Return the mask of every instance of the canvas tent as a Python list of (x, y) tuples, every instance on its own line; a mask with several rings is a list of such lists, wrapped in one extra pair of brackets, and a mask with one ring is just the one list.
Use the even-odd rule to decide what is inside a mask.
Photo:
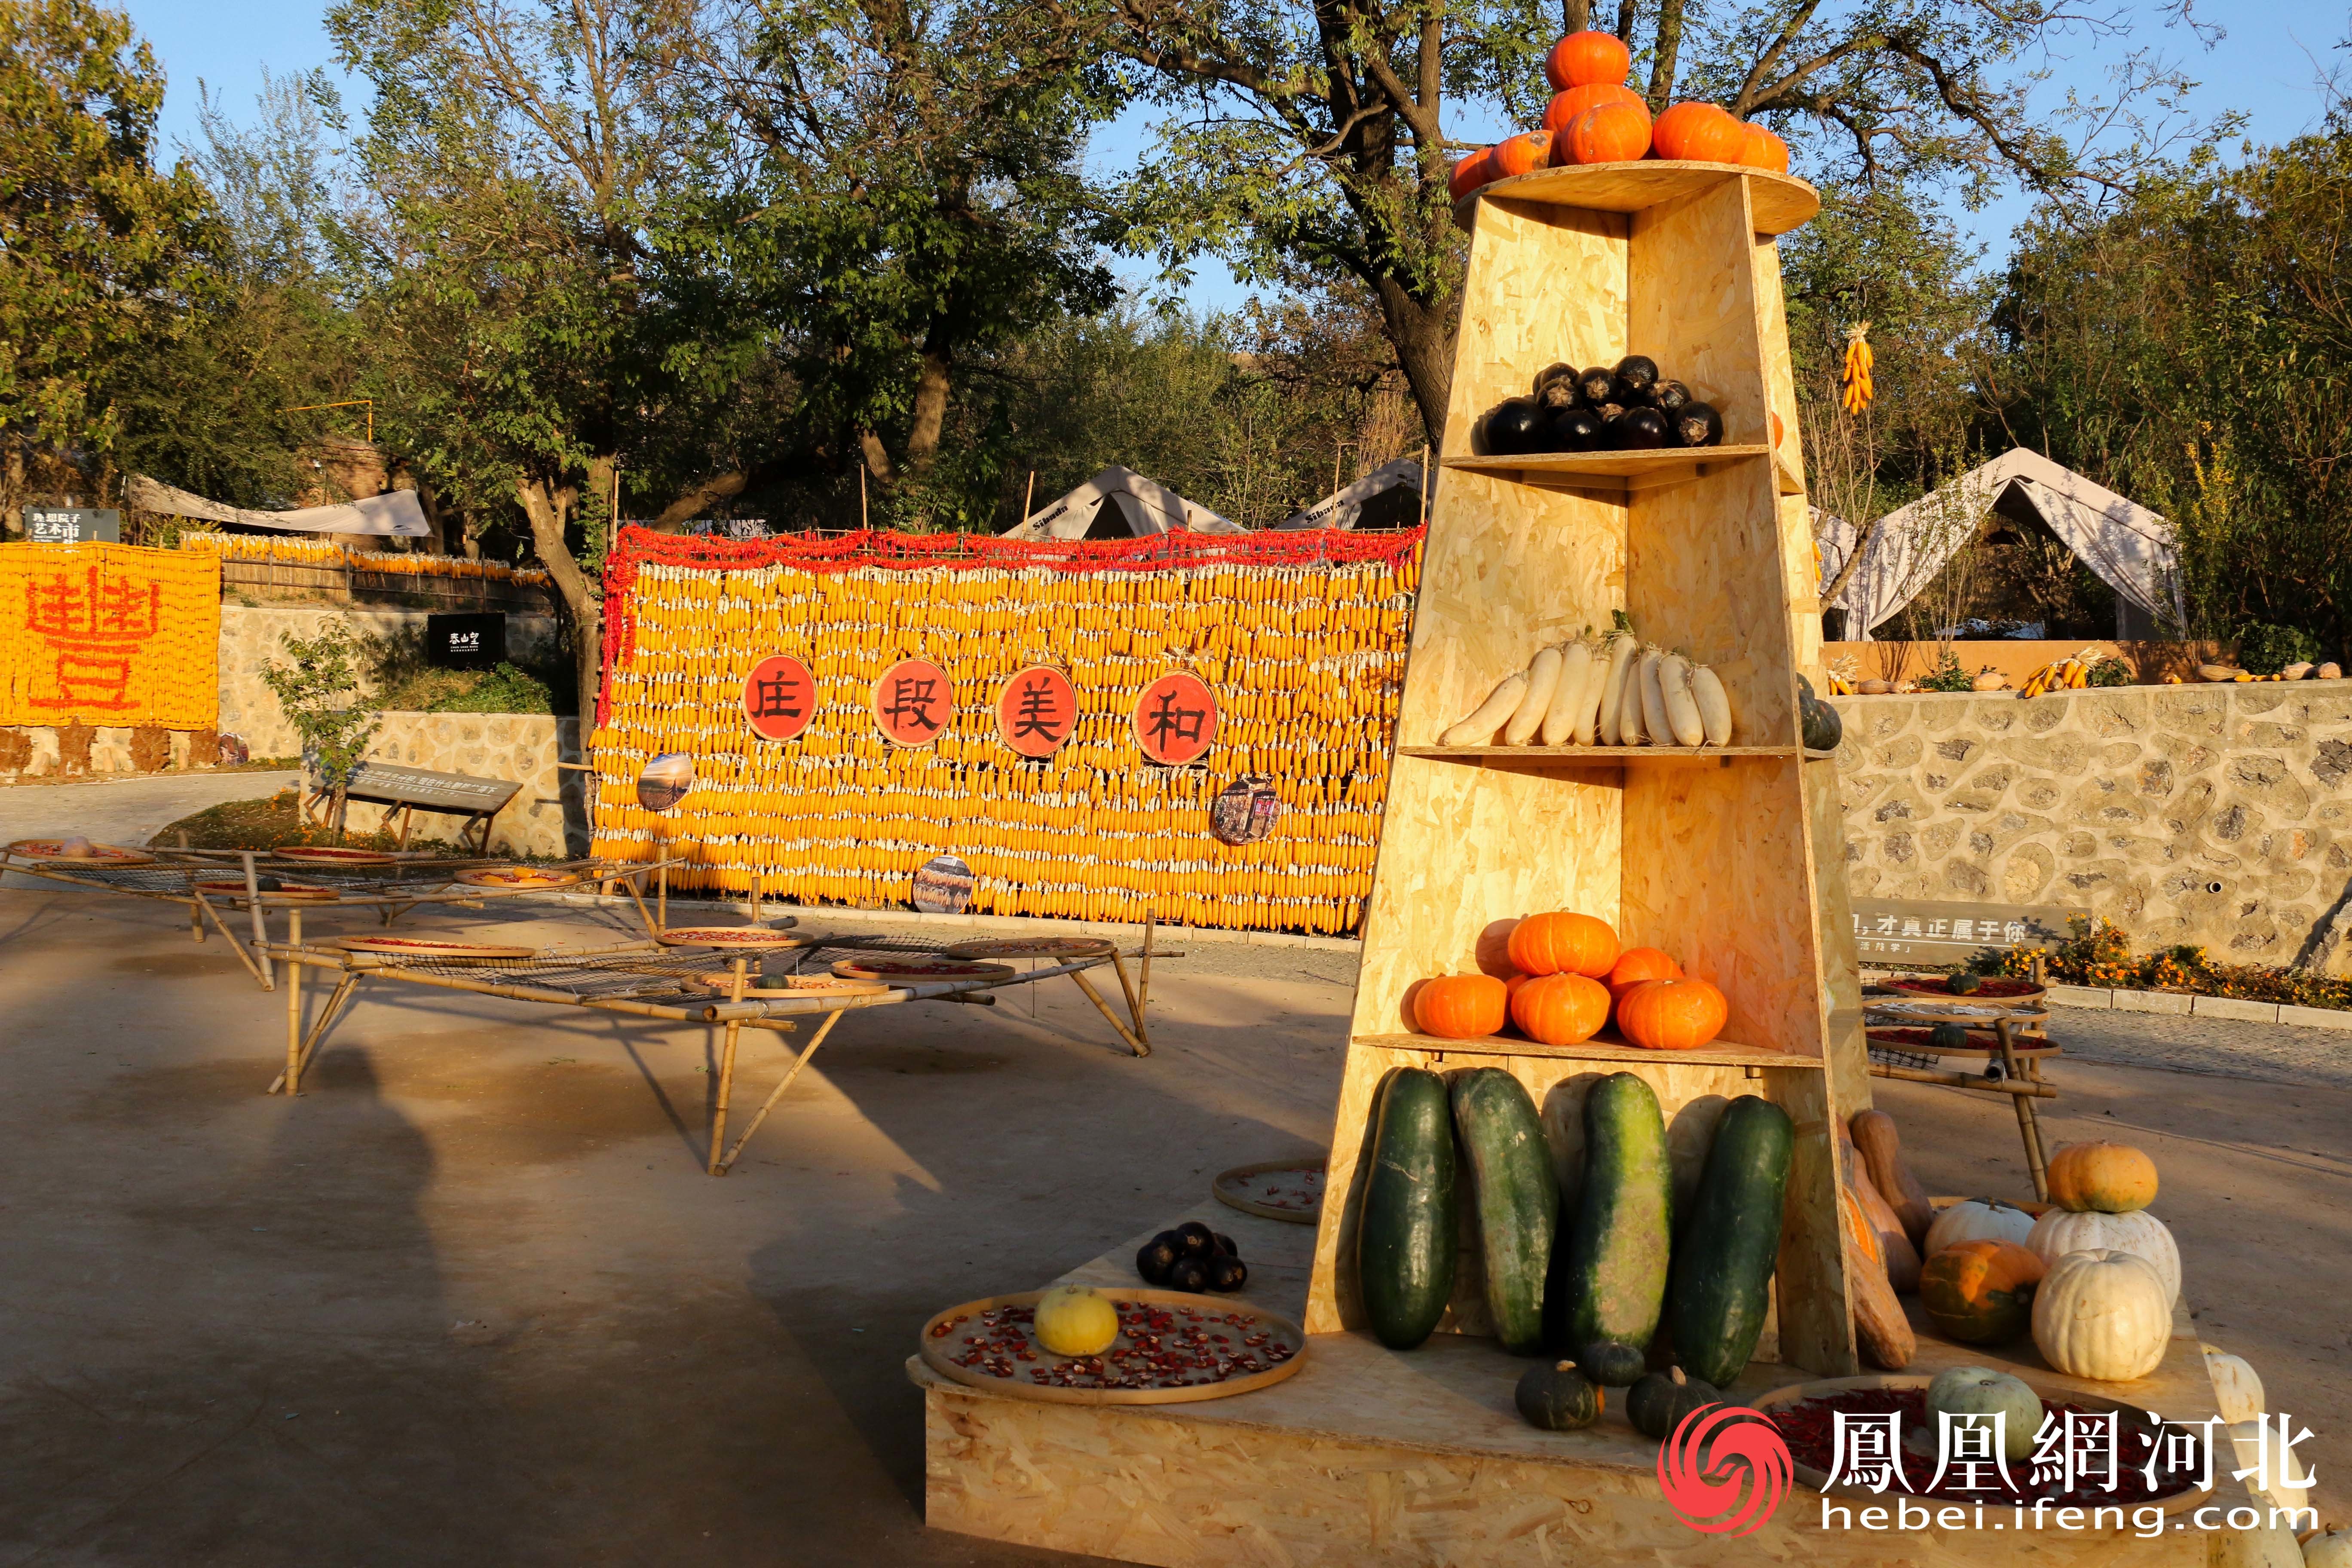
[(1272, 526), (1278, 530), (1325, 529), (1394, 529), (1418, 526), (1426, 515), (1422, 492), (1423, 471), (1419, 460), (1402, 458), (1375, 469), (1318, 502)]
[(1235, 535), (1247, 531), (1231, 521), (1128, 468), (1114, 465), (1100, 471), (1089, 480), (1040, 509), (1002, 536), (1033, 540), (1121, 539), (1176, 531)]
[(126, 500), (131, 508), (176, 517), (271, 530), (328, 534), (427, 537), (430, 531), (415, 492), (402, 489), (345, 502), (286, 511), (266, 511), (226, 506), (141, 475), (131, 475), (126, 485)]
[[(2036, 517), (2117, 595), (2119, 624), (2136, 610), (2145, 623), (2177, 627), (2185, 621), (2171, 526), (2164, 519), (2039, 454), (2019, 447), (1884, 518), (1869, 540), (1861, 562), (1832, 607), (1845, 611), (1846, 638), (1862, 641), (1927, 587), (1990, 512)], [(1858, 531), (1844, 520), (1816, 512), (1814, 521), (1823, 584), (1834, 579), (1852, 552)]]

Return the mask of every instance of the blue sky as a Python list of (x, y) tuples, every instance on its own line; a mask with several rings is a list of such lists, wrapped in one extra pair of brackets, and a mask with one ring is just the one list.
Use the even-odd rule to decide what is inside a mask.
[[(2284, 0), (2225, 14), (2209, 2), (2205, 18), (2223, 22), (2228, 36), (2209, 50), (2183, 29), (2164, 27), (2158, 6), (2126, 6), (2140, 18), (2132, 43), (2173, 57), (2200, 83), (2186, 108), (2200, 119), (2234, 108), (2249, 115), (2248, 134), (2258, 142), (2282, 141), (2315, 125), (2324, 107), (2315, 79), (2329, 64), (2352, 62), (2336, 47), (2348, 31), (2346, 0)], [(233, 119), (248, 118), (264, 67), (281, 76), (333, 65), (333, 50), (321, 23), (324, 0), (241, 0), (231, 6), (194, 0), (129, 0), (128, 12), (154, 47), (170, 78), (163, 122), (166, 142), (194, 137), (198, 79), (222, 97)], [(2053, 73), (2043, 100), (2054, 106), (2071, 84), (2094, 94), (2126, 47), (2113, 41), (2063, 40), (2046, 63)], [(1089, 160), (1100, 169), (1132, 162), (1148, 141), (1149, 116), (1139, 111), (1098, 134)], [(1955, 215), (1996, 261), (2029, 204), (2012, 197), (1979, 213)], [(1244, 291), (1214, 264), (1200, 268), (1188, 296), (1197, 306), (1224, 308), (1239, 303)], [(1507, 128), (1496, 123), (1450, 124), (1449, 132), (1486, 140)], [(1124, 270), (1138, 285), (1149, 282), (1150, 268), (1136, 263)]]

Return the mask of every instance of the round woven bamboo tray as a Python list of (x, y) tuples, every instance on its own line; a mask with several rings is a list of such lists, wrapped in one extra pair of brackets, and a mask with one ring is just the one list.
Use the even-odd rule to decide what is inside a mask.
[(399, 863), (397, 858), (388, 853), (337, 847), (295, 846), (279, 847), (272, 852), (273, 858), (314, 865), (362, 868), (389, 867)]
[[(891, 991), (891, 986), (874, 982), (849, 980), (827, 975), (797, 977), (790, 984), (748, 986), (742, 994), (744, 1000), (775, 1000), (803, 998), (813, 995), (877, 994)], [(693, 983), (723, 996), (730, 993), (734, 979), (730, 972), (721, 971), (693, 975)]]
[[(278, 885), (275, 888), (260, 888), (257, 895), (264, 903), (321, 903), (339, 900), (341, 890), (324, 885), (272, 878)], [(211, 878), (196, 879), (193, 884), (194, 889), (208, 897), (230, 899), (241, 903), (248, 899), (247, 886), (242, 876), (232, 878)]]
[[(1867, 1043), (1882, 1048), (1937, 1056), (1998, 1055), (2000, 1048), (1997, 1034), (1989, 1028), (1969, 1030), (1966, 1047), (1937, 1047), (1928, 1043), (1929, 1027), (1875, 1026), (1865, 1029)], [(2034, 1037), (2026, 1037), (2014, 1047), (2014, 1054), (2021, 1058), (2045, 1058), (2063, 1055), (2063, 1047)]]
[[(1838, 1393), (1882, 1389), (1926, 1389), (1933, 1381), (1932, 1375), (1903, 1373), (1882, 1373), (1814, 1381), (1778, 1389), (1752, 1399), (1751, 1407), (1769, 1415), (1773, 1409)], [(2147, 1430), (2149, 1412), (2111, 1396), (2043, 1384), (2028, 1371), (2009, 1368), (2047, 1404), (2068, 1404), (2094, 1412), (2119, 1411), (2123, 1431)], [(1798, 1480), (1829, 1495), (1877, 1500), (1884, 1495), (1849, 1483), (1828, 1487), (1828, 1473), (1792, 1459), (1793, 1471)], [(2156, 1506), (2168, 1517), (2194, 1510), (2211, 1496), (2211, 1488), (2193, 1486), (2164, 1499), (2143, 1499), (2122, 1505), (2126, 1508)], [(1958, 1505), (1961, 1500), (1931, 1493), (1918, 1500), (1931, 1505), (1945, 1503)], [(2012, 1461), (2011, 1470), (2030, 1469), (2031, 1461)], [(1918, 1455), (1906, 1451), (1905, 1466), (1906, 1473)], [(2141, 1456), (2124, 1455), (2117, 1460), (2120, 1467)], [(1928, 1474), (1933, 1474), (1932, 1452), (1927, 1458)]]
[(947, 956), (958, 959), (976, 959), (1022, 957), (1043, 958), (1068, 958), (1108, 955), (1114, 951), (1114, 944), (1107, 939), (1080, 937), (978, 939), (951, 944), (940, 950)]
[[(1077, 1388), (1036, 1384), (1024, 1376), (1028, 1366), (1048, 1367), (1081, 1358), (1058, 1357), (1037, 1347), (1028, 1329), (1022, 1330), (1037, 1359), (1032, 1363), (1021, 1363), (1024, 1375), (1006, 1378), (958, 1364), (950, 1352), (964, 1351), (963, 1330), (984, 1311), (1006, 1307), (1033, 1308), (1045, 1293), (1036, 1291), (982, 1299), (939, 1312), (923, 1326), (919, 1351), (927, 1367), (957, 1383), (1017, 1398), (1082, 1405), (1152, 1405), (1199, 1402), (1251, 1392), (1280, 1382), (1297, 1373), (1306, 1358), (1307, 1339), (1301, 1328), (1279, 1315), (1233, 1299), (1140, 1288), (1104, 1290), (1122, 1310), (1136, 1304), (1192, 1310), (1217, 1320), (1219, 1328), (1236, 1337), (1250, 1331), (1223, 1323), (1229, 1315), (1244, 1318), (1292, 1353), (1265, 1370), (1212, 1383), (1171, 1387)], [(1114, 1351), (1128, 1340), (1124, 1326)]]
[(665, 946), (697, 946), (725, 950), (761, 951), (809, 946), (811, 938), (799, 932), (769, 928), (767, 927), (682, 928), (664, 930), (655, 939)]
[(1012, 977), (1019, 972), (1007, 964), (916, 958), (904, 960), (852, 958), (837, 961), (831, 966), (833, 974), (843, 978), (883, 981), (900, 984), (931, 981), (984, 980)]
[(349, 952), (432, 960), (437, 962), (481, 962), (533, 957), (534, 950), (527, 947), (484, 943), (453, 942), (390, 936), (364, 936), (338, 939), (331, 944)]
[[(1212, 1181), (1213, 1196), (1228, 1206), (1258, 1216), (1288, 1223), (1310, 1225), (1318, 1224), (1328, 1161), (1295, 1159), (1248, 1163), (1222, 1172)], [(1301, 1186), (1311, 1187), (1314, 1196), (1305, 1206), (1283, 1206), (1276, 1197), (1267, 1195), (1267, 1188), (1291, 1192)], [(1297, 1179), (1291, 1184), (1267, 1178), (1286, 1175)]]
[(535, 868), (493, 868), (459, 872), (455, 879), (465, 885), (490, 888), (513, 889), (549, 889), (573, 886), (582, 879), (577, 873), (544, 871)]
[[(1958, 994), (1948, 990), (1948, 981), (1943, 976), (1902, 976), (1883, 980), (1876, 983), (1909, 995), (1966, 1005), (1989, 1005), (2014, 1009), (2036, 1009), (2045, 1005), (2046, 987), (2028, 980), (2006, 976), (1983, 977), (1979, 991)], [(1865, 1007), (1874, 999), (1864, 995)]]
[(68, 857), (61, 853), (64, 840), (59, 838), (28, 838), (12, 842), (7, 847), (9, 853), (28, 859), (70, 867), (79, 865), (121, 867), (152, 864), (155, 857), (139, 849), (92, 842), (89, 844), (89, 854)]

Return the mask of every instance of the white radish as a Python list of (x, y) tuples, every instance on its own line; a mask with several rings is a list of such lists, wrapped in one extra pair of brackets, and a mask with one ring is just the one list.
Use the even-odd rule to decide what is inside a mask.
[(1517, 672), (1505, 678), (1475, 710), (1446, 730), (1439, 739), (1443, 746), (1488, 743), (1515, 712), (1527, 687), (1527, 673)]
[(1557, 745), (1573, 733), (1585, 703), (1586, 693), (1594, 663), (1590, 640), (1581, 637), (1567, 643), (1562, 649), (1559, 679), (1539, 728), (1539, 739), (1544, 745)]
[(1643, 730), (1650, 742), (1655, 744), (1675, 744), (1673, 731), (1666, 715), (1659, 672), (1664, 655), (1654, 645), (1645, 647), (1637, 668)]
[(1503, 733), (1505, 743), (1514, 746), (1525, 745), (1538, 731), (1559, 684), (1563, 661), (1560, 648), (1548, 646), (1538, 652), (1528, 668), (1526, 689)]
[(1630, 633), (1619, 632), (1607, 644), (1609, 658), (1601, 705), (1596, 715), (1600, 742), (1606, 745), (1623, 744), (1622, 721), (1626, 715), (1625, 695), (1629, 687), (1629, 676), (1640, 644)]
[(1724, 747), (1731, 742), (1733, 716), (1726, 688), (1711, 668), (1702, 664), (1693, 664), (1690, 668), (1690, 688), (1704, 726), (1706, 744)]
[(1607, 643), (1596, 637), (1589, 639), (1592, 647), (1591, 664), (1573, 728), (1572, 739), (1578, 745), (1590, 746), (1596, 742), (1600, 712), (1609, 678), (1610, 665)]
[(1698, 746), (1706, 742), (1706, 732), (1699, 708), (1690, 689), (1690, 667), (1685, 658), (1678, 652), (1664, 656), (1658, 665), (1658, 678), (1665, 718), (1675, 742), (1684, 746)]

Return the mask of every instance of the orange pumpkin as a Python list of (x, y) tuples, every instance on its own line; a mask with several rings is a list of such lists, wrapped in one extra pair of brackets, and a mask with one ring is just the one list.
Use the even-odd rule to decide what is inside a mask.
[(1639, 110), (1646, 128), (1650, 117), (1646, 101), (1630, 89), (1608, 83), (1597, 83), (1563, 89), (1549, 100), (1544, 118), (1545, 128), (1558, 133), (1586, 110), (1609, 103), (1617, 103)]
[(1650, 149), (1650, 121), (1645, 110), (1611, 102), (1587, 110), (1572, 121), (1561, 138), (1565, 140), (1564, 162), (1580, 165), (1638, 161), (1644, 157)]
[(1706, 981), (1688, 978), (1652, 980), (1633, 987), (1616, 1005), (1617, 1027), (1632, 1044), (1649, 1049), (1675, 1050), (1697, 1048), (1717, 1037), (1727, 1017), (1727, 1003), (1720, 990)]
[(2074, 1212), (2130, 1213), (2148, 1207), (2159, 1189), (2157, 1169), (2148, 1156), (2135, 1147), (2100, 1141), (2063, 1145), (2048, 1162), (2047, 1177), (2051, 1199), (2062, 1208)]
[(1553, 135), (1546, 130), (1517, 134), (1496, 144), (1487, 153), (1487, 162), (1495, 178), (1511, 178), (1549, 166)]
[(1784, 141), (1763, 126), (1751, 122), (1739, 122), (1741, 131), (1742, 142), (1738, 162), (1745, 165), (1782, 174), (1788, 173), (1790, 164), (1789, 150)]
[(1586, 30), (1562, 37), (1548, 53), (1545, 63), (1546, 78), (1556, 89), (1599, 84), (1622, 85), (1630, 69), (1630, 50), (1615, 35), (1598, 30)]
[(1450, 1038), (1471, 1038), (1496, 1034), (1506, 1024), (1507, 990), (1503, 981), (1484, 974), (1435, 977), (1422, 984), (1413, 998), (1415, 1020), (1423, 1033)]
[(1620, 999), (1634, 986), (1651, 980), (1684, 978), (1684, 972), (1676, 962), (1663, 951), (1649, 946), (1623, 949), (1606, 976), (1606, 984), (1613, 1000)]
[(1477, 150), (1459, 160), (1454, 166), (1449, 181), (1449, 190), (1454, 200), (1460, 200), (1481, 186), (1493, 177), (1487, 158), (1492, 148)]
[(1606, 922), (1581, 913), (1562, 911), (1532, 915), (1519, 921), (1511, 933), (1508, 951), (1512, 965), (1531, 976), (1570, 972), (1595, 979), (1608, 973), (1619, 956), (1620, 943), (1615, 931)]
[(2017, 1243), (1986, 1239), (1956, 1244), (1935, 1254), (1923, 1268), (1919, 1283), (1920, 1302), (1934, 1325), (1949, 1338), (1970, 1343), (1995, 1344), (2016, 1339), (2031, 1327), (2033, 1294), (2046, 1269), (2042, 1258)]
[(1658, 117), (1653, 129), (1653, 142), (1659, 156), (1664, 159), (1728, 163), (1738, 163), (1746, 141), (1740, 123), (1716, 104), (1693, 101), (1673, 105)]
[(1563, 973), (1531, 978), (1511, 993), (1510, 1018), (1531, 1038), (1548, 1045), (1573, 1044), (1591, 1038), (1608, 1022), (1610, 996), (1600, 982), (1577, 973)]

